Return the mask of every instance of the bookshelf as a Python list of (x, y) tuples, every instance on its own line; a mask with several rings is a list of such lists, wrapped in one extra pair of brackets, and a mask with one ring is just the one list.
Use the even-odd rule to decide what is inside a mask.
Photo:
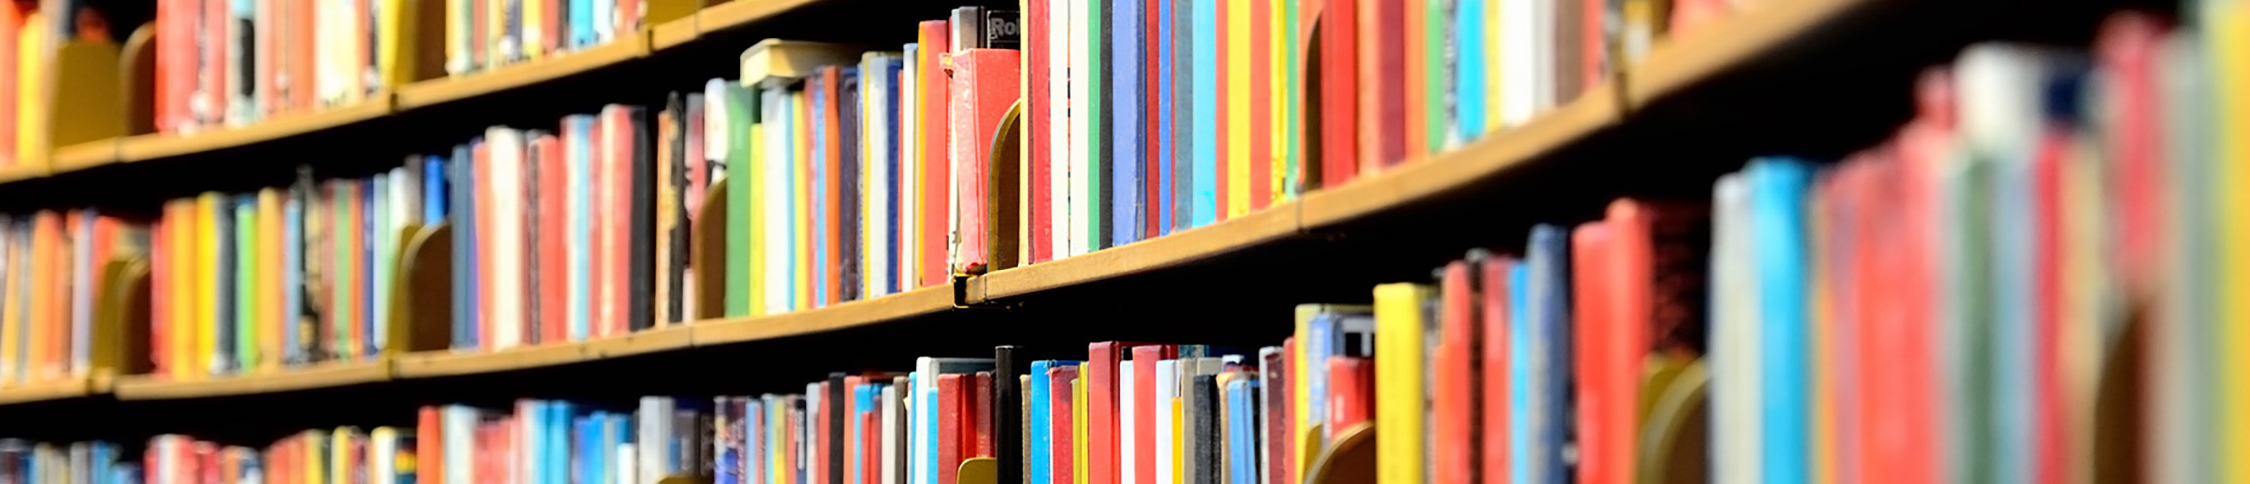
[[(1625, 68), (1606, 83), (1518, 128), (1487, 137), (1462, 148), (1360, 178), (1341, 186), (1310, 191), (1298, 199), (1205, 226), (1074, 257), (998, 270), (945, 285), (803, 311), (743, 318), (718, 318), (612, 338), (483, 352), (460, 352), (443, 348), (418, 348), (370, 361), (206, 380), (166, 381), (139, 376), (120, 377), (113, 388), (84, 385), (0, 391), (0, 404), (113, 393), (121, 400), (185, 399), (286, 392), (402, 380), (480, 375), (562, 366), (605, 359), (777, 339), (904, 320), (1029, 297), (1269, 247), (1490, 183), (1493, 178), (1633, 122), (1635, 108), (1677, 93), (1765, 55), (1878, 2), (1873, 0), (1809, 0), (1779, 3), (1725, 19), (1702, 34), (1659, 46), (1645, 62)], [(608, 45), (486, 73), (418, 82), (358, 105), (186, 137), (137, 136), (83, 143), (56, 150), (56, 173), (108, 164), (171, 158), (262, 143), (325, 130), (342, 129), (390, 115), (457, 102), (557, 80), (691, 45), (702, 34), (737, 28), (815, 3), (819, 0), (737, 0), (674, 19)], [(444, 257), (419, 257), (401, 269), (409, 274), (433, 271), (411, 265), (441, 263)], [(420, 330), (432, 330), (427, 321), (393, 321)], [(103, 161), (104, 145), (115, 146), (115, 160)], [(722, 200), (723, 188), (714, 188), (710, 201)], [(722, 223), (698, 227), (723, 230)]]

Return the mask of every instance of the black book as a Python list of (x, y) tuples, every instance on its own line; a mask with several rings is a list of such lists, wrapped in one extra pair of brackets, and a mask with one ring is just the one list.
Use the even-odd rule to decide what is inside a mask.
[(861, 299), (863, 270), (861, 252), (863, 248), (862, 211), (863, 193), (859, 190), (862, 166), (859, 147), (860, 125), (859, 120), (860, 104), (858, 68), (854, 67), (842, 67), (838, 86), (837, 107), (839, 150), (841, 165), (836, 175), (838, 183), (836, 187), (841, 217), (834, 222), (840, 224), (840, 239), (836, 244), (839, 248), (841, 283), (839, 301), (849, 301)]
[(626, 107), (633, 143), (628, 221), (631, 235), (628, 247), (628, 286), (627, 316), (630, 330), (642, 330), (652, 326), (654, 319), (654, 262), (655, 194), (656, 178), (652, 129), (645, 107)]

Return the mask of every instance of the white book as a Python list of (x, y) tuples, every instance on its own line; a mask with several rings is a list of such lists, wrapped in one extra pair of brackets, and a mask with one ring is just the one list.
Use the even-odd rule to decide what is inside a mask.
[[(519, 346), (522, 340), (524, 254), (519, 249), (523, 244), (524, 230), (522, 217), (524, 199), (519, 196), (500, 196), (490, 199), (493, 226), (491, 247), (495, 274), (491, 276), (495, 286), (493, 291), (492, 330), (495, 348), (505, 349)], [(521, 131), (503, 127), (489, 129), (486, 137), (489, 153), (492, 193), (503, 194), (522, 194), (524, 187), (522, 164), (524, 141)]]
[(1033, 67), (1048, 69), (1048, 98), (1046, 102), (1050, 125), (1036, 128), (1049, 130), (1048, 159), (1049, 246), (1052, 257), (1060, 259), (1069, 253), (1072, 241), (1072, 216), (1075, 211), (1070, 203), (1072, 198), (1070, 171), (1073, 149), (1071, 107), (1070, 73), (1072, 54), (1071, 15), (1073, 1), (1049, 0), (1047, 45), (1042, 47), (1048, 54), (1048, 65)]
[(673, 439), (673, 416), (676, 404), (670, 397), (650, 396), (641, 398), (634, 422), (636, 426), (636, 442), (652, 444), (638, 448), (637, 460), (638, 478), (636, 482), (652, 484), (666, 477), (671, 457), (667, 443)]
[(443, 482), (434, 484), (471, 484), (474, 451), (473, 446), (475, 431), (480, 419), (476, 409), (460, 405), (448, 405), (441, 409), (441, 431), (443, 443)]
[[(366, 288), (371, 296), (369, 312), (375, 328), (385, 328), (390, 314), (391, 252), (395, 238), (388, 229), (396, 216), (390, 205), (397, 200), (392, 194), (398, 186), (394, 179), (388, 172), (376, 174), (366, 188), (373, 200), (366, 209), (368, 233), (364, 242), (374, 261), (367, 268), (371, 287)], [(379, 354), (382, 331), (374, 331), (365, 344), (375, 346)], [(242, 312), (241, 316), (246, 320), (252, 320), (256, 314), (252, 312)], [(254, 208), (244, 214), (254, 218), (256, 212)], [(251, 218), (238, 215), (237, 221), (246, 221)], [(253, 246), (254, 242), (245, 241), (246, 246)]]
[(635, 444), (631, 443), (618, 444), (613, 462), (615, 471), (613, 484), (652, 484), (656, 481), (643, 481), (639, 479), (640, 474), (637, 466), (639, 462)]
[[(617, 180), (609, 179), (610, 175), (628, 175), (625, 170), (611, 168), (632, 162), (615, 157), (621, 147), (631, 146), (632, 140), (632, 127), (612, 121), (625, 118), (614, 114), (627, 108), (615, 104), (603, 107), (595, 157), (593, 202), (598, 209), (592, 210), (593, 216), (604, 221), (599, 226), (614, 230), (628, 225), (628, 214), (612, 212), (605, 208), (618, 206), (617, 200), (627, 195), (616, 191)], [(593, 286), (594, 327), (590, 329), (593, 337), (609, 337), (620, 324), (609, 319), (618, 313), (617, 306), (626, 303), (617, 299), (618, 291), (614, 288), (624, 280), (623, 268), (597, 262)], [(612, 254), (625, 249), (617, 246), (616, 238), (606, 233), (596, 233), (594, 245), (597, 254)], [(644, 448), (642, 454), (660, 453), (662, 449)]]
[(876, 52), (863, 53), (861, 68), (860, 98), (864, 108), (859, 118), (861, 139), (868, 149), (861, 150), (861, 216), (860, 243), (862, 299), (870, 299), (890, 292), (892, 274), (887, 271), (890, 258), (886, 250), (890, 246), (888, 228), (894, 222), (890, 211), (892, 179), (888, 170), (897, 156), (886, 134), (890, 119), (897, 114), (890, 98), (891, 79), (878, 74), (895, 58), (895, 54)]
[(1120, 484), (1139, 484), (1137, 470), (1138, 445), (1135, 412), (1139, 398), (1137, 385), (1132, 384), (1135, 380), (1135, 365), (1129, 360), (1120, 360), (1118, 385), (1119, 389), (1119, 431), (1117, 435), (1120, 452), (1120, 459), (1117, 466), (1121, 474)]
[(879, 417), (882, 424), (879, 447), (881, 451), (879, 459), (880, 478), (873, 480), (873, 484), (904, 484), (905, 459), (903, 455), (906, 445), (904, 435), (906, 420), (902, 390), (906, 384), (904, 378), (895, 378), (891, 385), (882, 387), (880, 395), (881, 412)]
[(574, 115), (563, 118), (561, 142), (566, 166), (564, 173), (565, 216), (561, 220), (565, 228), (564, 257), (565, 312), (563, 321), (568, 325), (568, 339), (575, 341), (586, 340), (593, 328), (590, 294), (594, 283), (592, 279), (593, 220), (592, 195), (594, 158), (591, 127), (592, 115)]
[(905, 233), (899, 253), (900, 260), (899, 287), (903, 290), (917, 287), (919, 283), (918, 275), (924, 256), (921, 252), (923, 221), (921, 216), (920, 189), (924, 169), (922, 165), (921, 119), (921, 88), (916, 60), (920, 55), (920, 45), (906, 43), (903, 47), (903, 63), (899, 89), (900, 96), (899, 111), (901, 117), (899, 138), (904, 155), (900, 161), (901, 188), (900, 193), (901, 231)]
[(797, 271), (793, 264), (796, 255), (795, 234), (792, 223), (796, 218), (793, 154), (794, 127), (791, 97), (780, 87), (759, 88), (762, 98), (761, 134), (766, 138), (755, 145), (764, 152), (757, 158), (762, 166), (729, 169), (758, 170), (750, 179), (758, 180), (763, 188), (752, 196), (763, 197), (765, 213), (757, 217), (756, 223), (763, 223), (765, 274), (755, 275), (764, 279), (765, 313), (776, 314), (794, 310), (796, 285), (793, 278)]
[(399, 437), (395, 428), (389, 427), (377, 427), (372, 431), (369, 444), (368, 472), (369, 482), (388, 482), (398, 474), (395, 463), (398, 451)]
[(1740, 430), (1715, 433), (1712, 448), (1712, 474), (1716, 482), (1761, 482), (1763, 421), (1761, 410), (1760, 341), (1758, 299), (1753, 265), (1756, 259), (1748, 188), (1743, 174), (1735, 173), (1720, 177), (1714, 185), (1712, 221), (1711, 285), (1730, 289), (1712, 300), (1710, 346), (1712, 423), (1714, 427)]
[(1172, 401), (1178, 397), (1178, 360), (1160, 360), (1156, 366), (1156, 390), (1155, 401), (1159, 418), (1155, 430), (1156, 446), (1154, 460), (1158, 470), (1155, 477), (1156, 484), (1176, 484), (1175, 474), (1168, 470), (1177, 468), (1178, 464), (1177, 450), (1173, 444), (1176, 440), (1175, 431), (1180, 422), (1175, 419), (1176, 414), (1171, 411)]
[(540, 473), (542, 452), (538, 450), (540, 444), (547, 438), (540, 418), (542, 405), (540, 401), (528, 399), (520, 399), (515, 402), (513, 425), (516, 439), (512, 474), (523, 482), (532, 483), (542, 482)]
[(76, 242), (72, 244), (71, 283), (71, 310), (72, 318), (70, 325), (71, 358), (66, 372), (76, 377), (84, 377), (91, 369), (91, 348), (93, 317), (97, 288), (93, 287), (92, 278), (99, 265), (106, 263), (107, 254), (96, 254), (92, 253), (94, 227), (97, 217), (91, 209), (75, 212), (72, 216), (82, 217), (76, 234), (72, 235)]
[(729, 94), (726, 80), (715, 78), (707, 81), (704, 87), (704, 98), (705, 105), (703, 112), (706, 134), (703, 145), (704, 150), (700, 155), (709, 160), (726, 160), (731, 144), (733, 131), (729, 130), (729, 114), (727, 110)]
[(1503, 41), (1497, 48), (1501, 50), (1501, 64), (1495, 77), (1500, 78), (1502, 89), (1495, 94), (1502, 98), (1498, 124), (1505, 126), (1517, 126), (1529, 121), (1535, 109), (1533, 101), (1536, 84), (1534, 69), (1537, 45), (1532, 39), (1536, 33), (1533, 4), (1539, 0), (1497, 0), (1500, 22), (1497, 26)]
[[(1096, 187), (1091, 186), (1092, 177), (1082, 171), (1090, 166), (1093, 154), (1088, 149), (1093, 127), (1091, 123), (1098, 114), (1092, 111), (1093, 92), (1088, 82), (1070, 82), (1066, 81), (1073, 116), (1069, 117), (1067, 171), (1069, 199), (1068, 210), (1056, 210), (1073, 214), (1085, 214), (1092, 209)], [(1050, 29), (1062, 31), (1053, 33), (1069, 39), (1068, 80), (1089, 80), (1094, 67), (1091, 61), (1090, 33), (1080, 26), (1088, 25), (1090, 10), (1085, 4), (1073, 5), (1077, 0), (1060, 0), (1051, 3), (1069, 11), (1069, 22), (1050, 24)], [(1054, 227), (1055, 230), (1065, 230), (1069, 235), (1068, 255), (1079, 255), (1091, 251), (1091, 243), (1092, 219), (1084, 217), (1071, 217), (1068, 225)]]

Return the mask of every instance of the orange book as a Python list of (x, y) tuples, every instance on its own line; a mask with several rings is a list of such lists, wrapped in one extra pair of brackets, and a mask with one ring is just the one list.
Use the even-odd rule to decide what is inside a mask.
[(209, 86), (203, 93), (203, 100), (208, 108), (207, 117), (201, 120), (208, 126), (223, 126), (231, 87), (226, 84), (226, 69), (233, 65), (233, 60), (228, 58), (225, 46), (233, 37), (229, 8), (231, 3), (224, 1), (205, 1), (201, 12), (202, 24), (201, 37), (206, 46), (201, 66), (201, 84)]
[(845, 283), (842, 276), (844, 266), (842, 225), (846, 222), (842, 208), (843, 197), (841, 192), (848, 188), (841, 185), (840, 176), (843, 168), (841, 152), (839, 88), (842, 82), (840, 66), (830, 66), (822, 69), (818, 74), (824, 82), (817, 84), (823, 92), (818, 94), (824, 105), (821, 118), (813, 121), (822, 125), (823, 139), (815, 141), (825, 148), (824, 156), (818, 162), (825, 164), (824, 172), (827, 176), (823, 205), (825, 212), (820, 217), (824, 239), (822, 244), (826, 257), (815, 267), (826, 277), (822, 281), (825, 293), (824, 304), (831, 305), (841, 301)]
[(1230, 100), (1232, 95), (1240, 95), (1230, 91), (1230, 76), (1238, 70), (1230, 67), (1230, 17), (1245, 14), (1237, 11), (1244, 8), (1239, 1), (1221, 1), (1215, 9), (1215, 54), (1216, 78), (1215, 111), (1216, 149), (1219, 159), (1215, 173), (1214, 220), (1221, 221), (1230, 219), (1230, 165), (1243, 161), (1229, 155), (1232, 144), (1243, 142), (1230, 135)]
[(1478, 327), (1475, 309), (1477, 297), (1471, 261), (1456, 260), (1442, 269), (1440, 331), (1434, 358), (1435, 385), (1432, 389), (1434, 421), (1430, 425), (1436, 433), (1434, 446), (1430, 449), (1434, 458), (1433, 484), (1472, 484), (1479, 457), (1476, 438), (1477, 422), (1474, 392), (1477, 388), (1476, 368), (1473, 364), (1476, 348)]
[(1404, 116), (1402, 145), (1403, 151), (1396, 159), (1385, 160), (1389, 164), (1394, 164), (1423, 155), (1427, 146), (1428, 130), (1443, 128), (1428, 126), (1428, 116), (1423, 112), (1428, 104), (1428, 96), (1437, 95), (1428, 91), (1427, 76), (1441, 75), (1430, 71), (1441, 66), (1429, 66), (1427, 51), (1428, 19), (1422, 2), (1407, 2), (1401, 9), (1403, 20), (1403, 85), (1398, 87), (1403, 94), (1403, 105), (1396, 108), (1402, 111)]
[(1630, 432), (1634, 402), (1629, 394), (1619, 394), (1616, 367), (1607, 364), (1608, 348), (1634, 346), (1634, 341), (1608, 341), (1629, 337), (1621, 333), (1615, 312), (1619, 295), (1614, 293), (1612, 258), (1613, 236), (1610, 221), (1596, 221), (1580, 225), (1572, 233), (1571, 258), (1574, 329), (1577, 333), (1572, 354), (1577, 396), (1574, 418), (1581, 437), (1578, 473), (1582, 484), (1623, 484), (1632, 482), (1630, 453), (1634, 439)]
[[(414, 450), (417, 481), (435, 484), (443, 484), (445, 458), (441, 408), (437, 406), (424, 406), (419, 408)], [(302, 474), (284, 472), (279, 475), (288, 476)]]
[(536, 299), (539, 309), (541, 333), (538, 340), (549, 343), (568, 341), (570, 336), (566, 299), (569, 292), (561, 277), (557, 277), (566, 266), (566, 249), (562, 242), (569, 239), (562, 215), (569, 213), (565, 201), (567, 190), (565, 145), (557, 135), (542, 135), (533, 142), (539, 147), (534, 151), (540, 154), (537, 185), (541, 204), (538, 208), (539, 226), (537, 259), (539, 266), (550, 276), (539, 282), (540, 291)]
[[(475, 279), (478, 293), (474, 296), (478, 302), (475, 329), (480, 350), (494, 351), (496, 338), (493, 329), (494, 311), (495, 261), (496, 237), (487, 236), (487, 232), (478, 234), (476, 245), (477, 263)], [(491, 191), (492, 177), (490, 146), (488, 142), (475, 144), (472, 148), (471, 161), (476, 185), (472, 189), (477, 200), (493, 200)], [(479, 203), (475, 208), (476, 225), (482, 233), (497, 222), (491, 203)]]
[(32, 231), (32, 279), (28, 322), (27, 360), (30, 367), (28, 381), (42, 380), (52, 369), (55, 348), (51, 343), (59, 326), (58, 301), (62, 296), (57, 289), (64, 286), (59, 278), (60, 240), (63, 227), (62, 216), (52, 211), (41, 211), (34, 216)]
[(1273, 0), (1253, 0), (1249, 2), (1251, 30), (1250, 37), (1249, 92), (1243, 93), (1249, 97), (1250, 136), (1248, 140), (1250, 157), (1241, 161), (1248, 164), (1248, 205), (1251, 210), (1267, 207), (1272, 202), (1275, 147), (1271, 133), (1279, 127), (1273, 125), (1273, 96), (1263, 91), (1272, 84), (1272, 77), (1281, 74), (1272, 71), (1273, 57), (1278, 54), (1276, 46), (1272, 44), (1273, 30), (1279, 20)]
[(311, 112), (316, 110), (317, 92), (314, 86), (317, 61), (315, 45), (315, 34), (311, 26), (315, 25), (318, 3), (313, 0), (284, 0), (293, 4), (290, 13), (292, 20), (286, 23), (295, 27), (289, 29), (290, 63), (290, 89), (291, 104), (296, 112)]
[(267, 368), (279, 368), (284, 362), (288, 344), (283, 335), (289, 322), (285, 308), (287, 304), (284, 287), (285, 271), (283, 259), (287, 242), (284, 238), (283, 206), (286, 196), (286, 189), (270, 188), (260, 193), (259, 208), (259, 235), (262, 245), (259, 252), (265, 259), (256, 264), (261, 272), (259, 293), (262, 298), (260, 324), (264, 357), (262, 361)]

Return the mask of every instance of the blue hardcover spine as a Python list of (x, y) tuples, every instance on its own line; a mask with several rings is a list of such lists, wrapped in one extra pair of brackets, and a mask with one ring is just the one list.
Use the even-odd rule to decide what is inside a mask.
[(432, 155), (425, 158), (423, 165), (422, 188), (422, 226), (434, 226), (447, 219), (447, 204), (449, 189), (446, 176), (446, 159), (441, 156)]
[(1534, 438), (1533, 426), (1539, 416), (1532, 414), (1532, 375), (1530, 371), (1533, 325), (1529, 319), (1530, 303), (1531, 266), (1520, 263), (1510, 265), (1509, 282), (1508, 349), (1507, 374), (1509, 400), (1506, 404), (1509, 434), (1508, 468), (1496, 471), (1506, 473), (1507, 482), (1528, 483), (1536, 482), (1531, 475)]
[(1227, 446), (1232, 484), (1255, 484), (1259, 483), (1256, 444), (1255, 418), (1251, 418), (1254, 408), (1253, 395), (1259, 382), (1246, 379), (1237, 379), (1230, 382), (1226, 391), (1225, 403), (1232, 415), (1228, 422), (1226, 431), (1228, 435)]
[(1217, 124), (1218, 116), (1216, 94), (1219, 87), (1217, 81), (1218, 62), (1216, 36), (1208, 34), (1216, 31), (1216, 0), (1194, 0), (1192, 31), (1203, 35), (1191, 35), (1194, 46), (1192, 64), (1194, 116), (1192, 123), (1194, 128), (1194, 166), (1192, 178), (1193, 196), (1190, 202), (1192, 213), (1190, 227), (1209, 225), (1215, 221), (1218, 208), (1216, 202), (1218, 165), (1219, 161)]
[(1754, 160), (1747, 169), (1756, 258), (1762, 343), (1760, 375), (1763, 380), (1761, 413), (1765, 420), (1763, 430), (1763, 478), (1770, 482), (1809, 482), (1810, 417), (1808, 411), (1810, 404), (1810, 347), (1807, 297), (1805, 200), (1812, 177), (1809, 165), (1793, 159), (1770, 158)]
[(1530, 403), (1528, 422), (1532, 425), (1533, 453), (1528, 463), (1531, 467), (1531, 482), (1545, 484), (1567, 484), (1574, 481), (1573, 462), (1564, 455), (1565, 448), (1573, 438), (1572, 427), (1566, 424), (1573, 405), (1572, 341), (1570, 303), (1569, 233), (1558, 226), (1540, 224), (1532, 228), (1526, 257), (1529, 275), (1528, 317), (1531, 327), (1530, 344), (1545, 351), (1533, 350), (1528, 370), (1535, 396)]
[(303, 310), (303, 248), (304, 238), (303, 221), (304, 209), (299, 188), (294, 188), (282, 199), (282, 248), (281, 288), (283, 303), (281, 329), (283, 333), (282, 360), (284, 364), (298, 364), (308, 360), (302, 352), (299, 323)]
[(832, 173), (827, 172), (825, 163), (817, 160), (827, 160), (826, 141), (831, 134), (826, 132), (827, 99), (824, 87), (828, 84), (817, 77), (807, 83), (807, 116), (808, 140), (814, 140), (808, 150), (811, 161), (808, 176), (810, 191), (807, 195), (811, 216), (805, 228), (810, 231), (807, 238), (810, 244), (812, 267), (801, 268), (809, 272), (812, 285), (811, 306), (819, 307), (829, 300), (829, 277), (841, 267), (826, 267), (828, 241), (826, 236), (828, 224), (833, 223), (822, 214), (827, 214), (826, 197)]
[(1454, 73), (1457, 77), (1450, 87), (1453, 91), (1452, 113), (1456, 128), (1450, 144), (1459, 145), (1484, 133), (1486, 83), (1485, 49), (1493, 47), (1485, 44), (1485, 0), (1456, 0), (1454, 13), (1456, 22), (1452, 45), (1456, 48)]
[(1144, 89), (1145, 85), (1143, 0), (1113, 0), (1110, 7), (1110, 41), (1108, 51), (1111, 122), (1108, 126), (1112, 135), (1110, 177), (1111, 191), (1109, 246), (1121, 246), (1138, 240), (1146, 223), (1144, 209), (1148, 204), (1144, 188), (1146, 144)]
[(902, 138), (900, 113), (906, 105), (900, 80), (905, 79), (900, 74), (903, 69), (903, 59), (895, 56), (886, 56), (882, 67), (885, 92), (882, 97), (890, 104), (881, 113), (884, 146), (889, 148), (878, 154), (884, 160), (883, 167), (890, 183), (880, 189), (888, 192), (887, 203), (881, 223), (884, 227), (882, 249), (889, 255), (884, 259), (889, 263), (883, 268), (881, 276), (887, 283), (885, 292), (902, 292), (913, 286), (902, 276), (901, 265), (905, 264), (903, 235), (908, 215), (904, 213), (903, 187), (912, 181), (904, 179), (903, 165), (905, 161), (900, 158)]
[(1028, 389), (1030, 410), (1026, 425), (1029, 439), (1030, 471), (1028, 475), (1030, 484), (1053, 484), (1052, 468), (1053, 456), (1047, 450), (1052, 448), (1051, 421), (1051, 386), (1047, 376), (1048, 370), (1056, 366), (1056, 362), (1052, 360), (1038, 360), (1031, 363)]
[(452, 278), (453, 284), (453, 318), (451, 347), (456, 350), (471, 350), (478, 347), (476, 328), (479, 302), (475, 296), (479, 294), (475, 269), (477, 262), (477, 236), (479, 228), (475, 223), (477, 210), (474, 188), (479, 181), (475, 178), (474, 160), (471, 155), (471, 146), (479, 141), (472, 140), (470, 144), (456, 146), (453, 151), (452, 180), (451, 188), (456, 209), (449, 214), (454, 238)]
[(569, 46), (574, 49), (581, 49), (594, 46), (597, 42), (594, 29), (593, 6), (594, 0), (565, 0), (567, 4), (569, 27)]

